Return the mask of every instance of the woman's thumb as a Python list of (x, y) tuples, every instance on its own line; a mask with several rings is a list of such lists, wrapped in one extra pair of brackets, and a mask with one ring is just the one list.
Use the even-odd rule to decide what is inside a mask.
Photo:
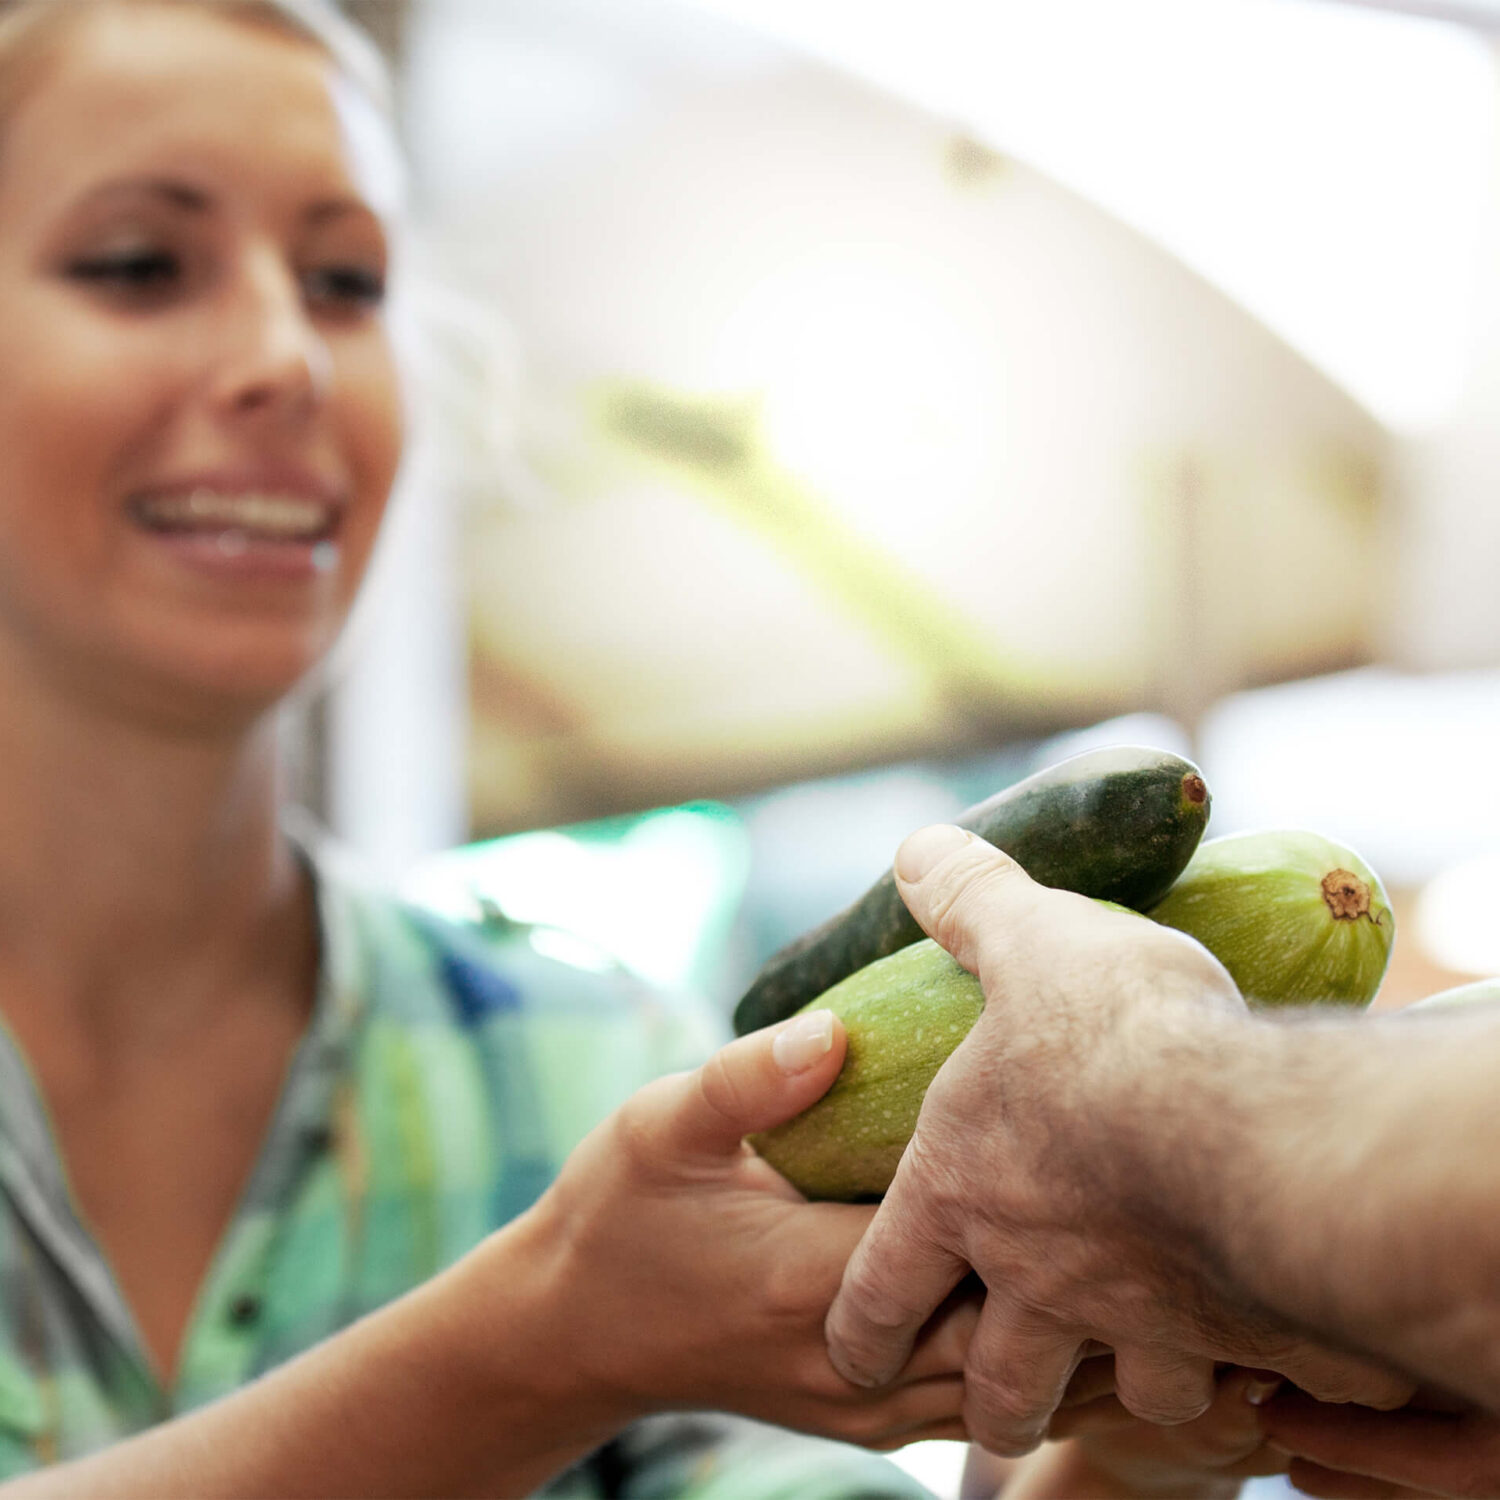
[(773, 1127), (804, 1111), (827, 1091), (842, 1066), (847, 1043), (842, 1024), (830, 1010), (813, 1010), (752, 1033), (725, 1046), (694, 1072), (680, 1077), (664, 1123), (666, 1149), (678, 1155), (729, 1156), (736, 1154), (745, 1135)]

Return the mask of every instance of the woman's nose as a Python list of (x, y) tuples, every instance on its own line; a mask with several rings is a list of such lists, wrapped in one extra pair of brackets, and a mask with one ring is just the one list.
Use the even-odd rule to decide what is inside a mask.
[(217, 382), (217, 398), (224, 410), (238, 416), (262, 415), (303, 420), (323, 403), (332, 379), (332, 358), (326, 341), (309, 315), (298, 279), (292, 270), (267, 258), (244, 268), (231, 291), (230, 326)]

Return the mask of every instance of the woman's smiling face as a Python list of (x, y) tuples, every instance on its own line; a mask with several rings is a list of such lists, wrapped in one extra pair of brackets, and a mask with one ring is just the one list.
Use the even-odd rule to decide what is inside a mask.
[(388, 249), (374, 162), (359, 159), (356, 143), (371, 136), (350, 111), (371, 110), (313, 44), (190, 6), (91, 6), (63, 28), (60, 48), (0, 128), (0, 658), (32, 664), (51, 679), (196, 722), (259, 714), (287, 692), (331, 647), (363, 575), (399, 458), (402, 404), (382, 303)]

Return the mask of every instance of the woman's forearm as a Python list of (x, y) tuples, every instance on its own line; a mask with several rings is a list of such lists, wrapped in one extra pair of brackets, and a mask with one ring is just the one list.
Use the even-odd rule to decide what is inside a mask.
[(243, 1389), (215, 1403), (84, 1459), (25, 1477), (0, 1490), (7, 1500), (207, 1500), (213, 1497), (396, 1497), (526, 1494), (615, 1433), (631, 1416), (580, 1386), (548, 1337), (551, 1320), (545, 1254), (536, 1253), (537, 1222), (526, 1215), (430, 1282)]

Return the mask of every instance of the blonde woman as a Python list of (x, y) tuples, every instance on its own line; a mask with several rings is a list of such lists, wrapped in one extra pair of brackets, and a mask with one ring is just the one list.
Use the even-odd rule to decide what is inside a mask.
[[(402, 451), (404, 401), (385, 306), (396, 223), (375, 53), (331, 9), (303, 0), (14, 0), (0, 7), (0, 1107), (0, 1473), (20, 1496), (519, 1495), (551, 1482), (562, 1495), (897, 1496), (916, 1492), (901, 1472), (861, 1449), (963, 1434), (961, 1369), (975, 1308), (957, 1300), (932, 1322), (901, 1377), (878, 1393), (844, 1382), (827, 1362), (822, 1320), (871, 1209), (805, 1203), (740, 1141), (816, 1099), (839, 1069), (844, 1038), (826, 1013), (742, 1040), (708, 1060), (702, 1028), (619, 981), (549, 963), (525, 948), (504, 956), (350, 878), (282, 826), (277, 714), (336, 641), (361, 583)], [(672, 1416), (699, 1409), (740, 1414), (829, 1441), (720, 1417)], [(579, 1119), (605, 1120), (577, 1145)]]
[[(337, 639), (362, 579), (402, 450), (404, 400), (384, 304), (395, 230), (376, 54), (328, 8), (245, 0), (20, 0), (0, 14), (0, 1039), (0, 1474), (71, 1460), (205, 1406), (197, 1425), (167, 1423), (143, 1448), (110, 1451), (105, 1469), (56, 1470), (57, 1492), (165, 1493), (523, 1493), (582, 1458), (647, 1411), (717, 1407), (872, 1445), (958, 1430), (961, 1324), (951, 1323), (898, 1397), (869, 1397), (833, 1377), (821, 1348), (820, 1315), (864, 1214), (807, 1208), (727, 1138), (715, 1087), (752, 1112), (797, 1107), (837, 1064), (833, 1029), (766, 1041), (646, 1094), (593, 1139), (542, 1203), (583, 1114), (598, 1120), (644, 1081), (704, 1057), (702, 1030), (622, 985), (520, 952), (500, 965), (463, 935), (347, 880), (281, 828), (277, 712)], [(691, 1493), (793, 1483), (812, 1493), (910, 1494), (905, 1475), (867, 1453), (700, 1421), (628, 1436), (564, 1483), (583, 1494), (628, 1480)]]

